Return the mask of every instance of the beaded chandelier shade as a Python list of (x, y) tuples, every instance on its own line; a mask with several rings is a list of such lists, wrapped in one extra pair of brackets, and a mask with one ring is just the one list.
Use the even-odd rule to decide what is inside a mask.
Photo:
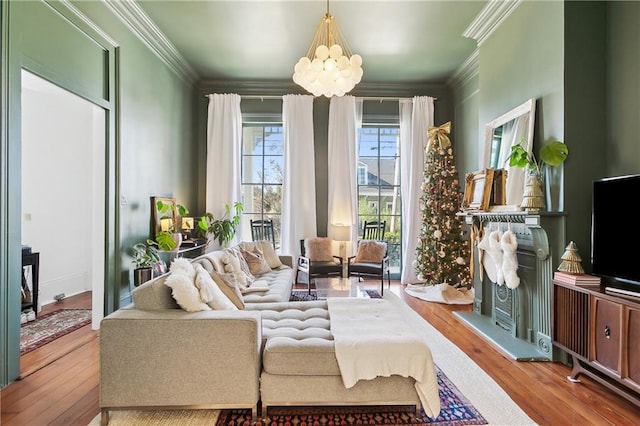
[(315, 96), (343, 96), (354, 88), (361, 80), (363, 73), (361, 56), (352, 53), (342, 35), (334, 18), (329, 12), (329, 4), (327, 0), (327, 11), (322, 18), (306, 55), (300, 58), (294, 68), (293, 81)]

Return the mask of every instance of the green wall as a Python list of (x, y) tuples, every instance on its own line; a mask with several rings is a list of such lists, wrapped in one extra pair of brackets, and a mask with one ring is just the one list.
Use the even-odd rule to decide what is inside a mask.
[[(20, 234), (20, 69), (24, 68), (104, 108), (107, 112), (107, 133), (105, 137), (108, 162), (107, 191), (107, 256), (106, 260), (105, 309), (108, 313), (129, 301), (130, 246), (146, 239), (150, 232), (150, 196), (175, 196), (195, 212), (201, 209), (198, 198), (200, 176), (198, 166), (197, 93), (194, 84), (177, 75), (118, 19), (103, 2), (77, 2), (67, 5), (56, 1), (2, 2), (2, 47), (1, 92), (2, 112), (0, 140), (2, 150), (0, 200), (2, 228), (0, 270), (0, 336), (2, 351), (1, 387), (14, 380), (19, 372), (19, 286), (21, 269), (20, 252), (21, 239)], [(76, 7), (88, 22), (73, 12)]]

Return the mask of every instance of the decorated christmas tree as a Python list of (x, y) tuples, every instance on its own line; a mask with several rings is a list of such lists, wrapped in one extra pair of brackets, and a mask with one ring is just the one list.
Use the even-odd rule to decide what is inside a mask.
[(424, 178), (422, 186), (423, 192), (420, 201), (422, 223), (417, 250), (417, 258), (414, 265), (418, 279), (429, 285), (445, 283), (456, 287), (470, 286), (471, 282), (469, 266), (469, 242), (465, 240), (465, 233), (460, 217), (456, 216), (460, 209), (460, 191), (458, 175), (454, 162), (453, 151), (448, 135), (450, 131), (450, 121), (442, 126), (429, 128), (429, 139), (425, 152)]

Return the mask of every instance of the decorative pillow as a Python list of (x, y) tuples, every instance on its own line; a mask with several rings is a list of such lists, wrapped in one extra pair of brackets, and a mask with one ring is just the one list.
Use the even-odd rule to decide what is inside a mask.
[(169, 269), (171, 273), (178, 273), (180, 272), (188, 274), (191, 278), (195, 278), (195, 270), (194, 266), (191, 261), (185, 258), (175, 258), (172, 262)]
[(387, 247), (386, 242), (377, 241), (373, 240), (361, 240), (358, 245), (358, 250), (356, 256), (354, 260), (355, 263), (362, 262), (380, 263), (383, 259), (386, 252)]
[(239, 245), (240, 247), (250, 251), (256, 246), (262, 253), (265, 258), (271, 269), (277, 269), (283, 265), (271, 242), (267, 240), (259, 240), (261, 241), (249, 242), (241, 242)]
[(333, 261), (332, 250), (332, 240), (328, 238), (323, 237), (305, 238), (305, 252), (306, 256), (312, 261)]
[(252, 250), (247, 250), (241, 247), (240, 250), (241, 254), (247, 263), (250, 271), (254, 276), (264, 274), (272, 271), (264, 256), (260, 250), (256, 245)]
[(206, 299), (202, 299), (209, 307), (215, 310), (238, 310), (238, 307), (224, 294), (222, 290), (214, 281), (212, 277), (201, 265), (197, 264), (196, 267), (196, 277), (195, 284), (200, 290), (201, 295), (205, 295)]
[(245, 275), (247, 279), (247, 285), (250, 285), (254, 280), (255, 282), (255, 277), (252, 273), (247, 262), (241, 252), (241, 248), (237, 246), (229, 249), (230, 250), (235, 253), (235, 254), (238, 259), (240, 266), (240, 268)]
[(165, 284), (171, 288), (173, 297), (181, 308), (189, 312), (195, 312), (212, 309), (207, 304), (202, 301), (199, 290), (194, 284), (194, 278), (195, 274), (192, 276), (179, 268), (176, 268), (176, 271), (171, 273), (165, 280)]
[(214, 271), (210, 274), (212, 278), (219, 288), (227, 297), (238, 309), (243, 310), (245, 306), (239, 284), (232, 274), (220, 274)]
[(224, 266), (224, 272), (228, 273), (233, 275), (238, 282), (242, 288), (246, 288), (251, 282), (245, 272), (242, 270), (241, 265), (235, 250), (229, 249), (225, 249), (221, 260)]

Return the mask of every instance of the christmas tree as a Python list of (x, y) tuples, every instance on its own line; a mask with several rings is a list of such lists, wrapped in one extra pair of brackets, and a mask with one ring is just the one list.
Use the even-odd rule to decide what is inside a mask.
[(460, 209), (460, 192), (458, 175), (454, 162), (452, 146), (448, 135), (450, 131), (450, 121), (442, 126), (429, 128), (429, 141), (425, 151), (424, 177), (422, 186), (423, 194), (420, 199), (422, 223), (417, 250), (417, 258), (414, 264), (418, 279), (429, 285), (444, 283), (457, 287), (470, 286), (471, 282), (469, 266), (469, 242), (465, 240), (465, 234), (460, 217), (455, 215)]

